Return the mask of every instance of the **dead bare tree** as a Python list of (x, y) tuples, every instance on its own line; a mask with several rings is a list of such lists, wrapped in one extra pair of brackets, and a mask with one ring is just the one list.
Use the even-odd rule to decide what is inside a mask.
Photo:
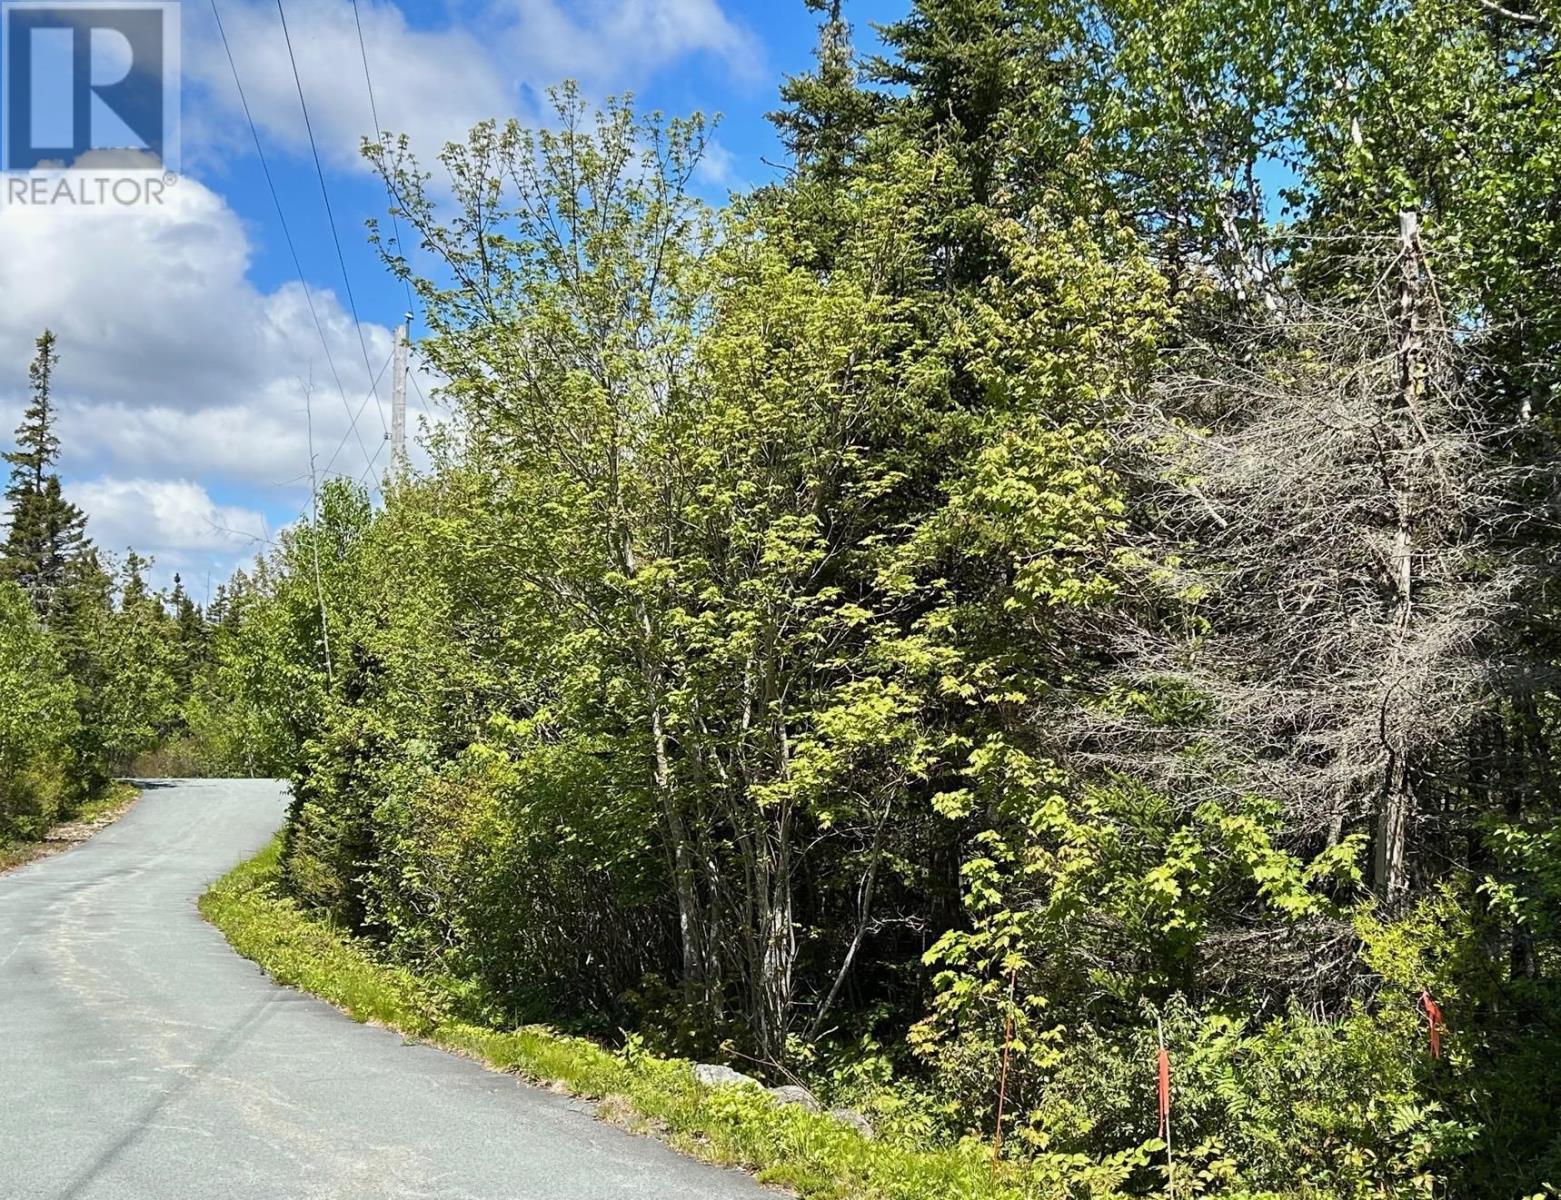
[(1294, 295), (1261, 313), (1252, 306), (1178, 353), (1123, 434), (1120, 460), (1138, 494), (1143, 589), (1110, 649), (1118, 693), (1156, 689), (1185, 696), (1191, 716), (1174, 723), (1126, 716), (1122, 705), (1083, 705), (1069, 731), (1095, 762), (1149, 779), (1190, 802), (1260, 796), (1282, 803), (1288, 832), (1298, 846), (1323, 847), (1352, 834), (1372, 842), (1372, 882), (1386, 905), (1398, 904), (1409, 886), (1422, 792), (1490, 695), (1483, 643), (1513, 602), (1521, 572), (1497, 552), (1506, 478), (1492, 429), (1472, 396), (1472, 340), (1442, 312), (1414, 218), (1406, 214), (1394, 257), (1372, 264), (1372, 284), (1350, 301), (1314, 302)]

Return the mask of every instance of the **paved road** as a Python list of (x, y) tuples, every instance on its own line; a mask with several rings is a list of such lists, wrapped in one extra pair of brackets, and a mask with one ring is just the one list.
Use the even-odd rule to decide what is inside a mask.
[(775, 1200), (745, 1176), (684, 1159), (661, 1145), (595, 1121), (577, 1104), (378, 1028), (360, 1026), (327, 1005), (271, 983), (197, 916), (194, 900), (211, 880), (262, 845), (281, 821), (285, 800), (279, 784), (244, 781), (199, 781), (151, 787), (128, 816), (84, 845), (0, 878), (0, 1197), (4, 1200), (402, 1200)]

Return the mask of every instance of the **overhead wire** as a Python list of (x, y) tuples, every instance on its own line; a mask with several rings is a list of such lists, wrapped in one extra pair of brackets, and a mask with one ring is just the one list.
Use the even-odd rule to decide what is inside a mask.
[(357, 479), (357, 484), (361, 487), (366, 485), (375, 490), (380, 490), (378, 483), (370, 483), (368, 479), (378, 461), (386, 443), (382, 443), (379, 451), (375, 454), (374, 458), (366, 467), (364, 471)]
[(356, 438), (366, 461), (370, 458), (348, 401), (323, 326), (304, 272), (257, 129), (216, 2), (210, 0), (211, 9), (230, 69), (234, 83), (284, 239), (337, 392), (349, 417), (349, 433)]
[[(394, 357), (394, 349), (391, 354), (372, 379), (369, 392), (359, 406), (358, 415), (367, 407), (369, 400), (375, 398), (379, 382)], [(338, 444), (327, 463), (320, 473), (324, 475), (329, 475), (330, 471), (346, 442), (346, 435)], [(369, 460), (370, 468), (379, 458), (378, 450)], [(384, 445), (383, 440), (380, 446), (381, 451)]]
[[(368, 96), (375, 140), (379, 139), (385, 132), (378, 116), (376, 99), (359, 9), (358, 0), (352, 0), (352, 7)], [(397, 254), (405, 253), (398, 220), (394, 207), (394, 197), (390, 213)], [(401, 280), (404, 290), (408, 317), (412, 317), (415, 307), (409, 282), (403, 276)]]
[[(358, 0), (351, 1), (374, 133), (376, 141), (386, 132), (378, 116), (377, 103)], [(387, 179), (386, 188), (391, 202), (389, 212), (397, 255), (405, 257), (409, 252), (402, 239), (402, 234), (395, 208), (396, 198)], [(406, 318), (409, 329), (417, 307), (409, 281), (401, 276), (406, 305)], [(409, 371), (409, 375), (417, 392), (424, 416), (431, 416), (431, 410), (418, 382), (416, 373)]]
[(416, 372), (409, 372), (409, 376), (418, 395), (420, 404), (425, 415), (431, 418), (433, 415), (431, 405), (422, 391)]
[[(300, 509), (298, 520), (310, 514), (317, 503), (314, 482), (316, 478), (329, 479), (334, 464), (351, 435), (349, 430), (338, 443), (324, 467), (316, 473), (311, 449), (310, 473), (305, 477), (311, 482), (311, 500)], [(362, 474), (357, 480), (360, 486), (367, 483), (372, 493), (381, 490), (377, 482), (369, 482), (369, 477), (388, 443), (382, 439), (373, 455), (365, 454), (366, 465)], [(392, 359), (388, 358), (373, 378), (370, 390), (358, 407), (356, 416), (361, 416), (363, 410), (375, 395), (377, 386)], [(354, 415), (348, 405), (349, 417)], [(343, 477), (352, 477), (343, 473)]]
[[(336, 257), (366, 373), (370, 376), (370, 389), (355, 411), (349, 403), (315, 304), (244, 89), (216, 0), (209, 0), (213, 17), (283, 236), (339, 397), (348, 416), (348, 429), (333, 451), (320, 475), (328, 477), (349, 438), (355, 438), (366, 463), (359, 485), (367, 481), (384, 450), (384, 439), (371, 456), (359, 430), (359, 419), (372, 399), (386, 439), (389, 433), (378, 391), (379, 384), (394, 355), (394, 350), (376, 373), (372, 368), (319, 151), (288, 26), (283, 0), (276, 0), (279, 19)], [(357, 0), (351, 0), (373, 122), (379, 136), (379, 118)], [(414, 303), (408, 281), (401, 279), (410, 315)], [(398, 250), (402, 249), (399, 222), (392, 211), (393, 230)], [(423, 393), (413, 377), (420, 397)]]
[[(349, 307), (353, 320), (366, 372), (373, 376), (372, 368), (348, 272), (321, 159), (319, 153), (287, 23), (283, 0), (276, 0), (287, 51), (314, 164)], [(389, 431), (376, 389), (374, 395), (378, 416), (387, 436)]]

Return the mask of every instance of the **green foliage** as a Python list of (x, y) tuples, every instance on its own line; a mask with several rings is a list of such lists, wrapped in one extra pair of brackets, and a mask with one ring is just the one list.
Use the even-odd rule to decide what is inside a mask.
[[(1272, 809), (1227, 815), (1207, 805), (1181, 815), (1164, 798), (1120, 785), (1091, 791), (1075, 806), (1056, 793), (1036, 805), (1009, 842), (993, 831), (982, 838), (985, 853), (964, 866), (972, 929), (947, 933), (926, 956), (940, 970), (934, 1013), (913, 1034), (913, 1044), (935, 1065), (940, 1091), (931, 1101), (953, 1116), (967, 1109), (1010, 1035), (1014, 1139), (1039, 1149), (1096, 1157), (1116, 1147), (1155, 1138), (1152, 1066), (1160, 1037), (1174, 1059), (1178, 1173), (1189, 1172), (1207, 1189), (1237, 1194), (1420, 1195), (1433, 1163), (1468, 1146), (1474, 1129), (1468, 1115), (1456, 1121), (1424, 1090), (1426, 1062), (1413, 980), (1455, 999), (1444, 975), (1395, 958), (1406, 931), (1398, 925), (1360, 925), (1365, 961), (1384, 976), (1374, 1002), (1352, 1001), (1340, 1015), (1322, 1020), (1293, 1001), (1278, 1015), (1263, 1017), (1263, 995), (1241, 995), (1242, 973), (1238, 963), (1218, 967), (1198, 961), (1211, 942), (1236, 945), (1265, 920), (1290, 926), (1297, 943), (1319, 943), (1317, 925), (1338, 914), (1325, 892), (1355, 876), (1358, 847), (1345, 845), (1307, 864), (1273, 845), (1279, 824)], [(1221, 975), (1232, 982), (1197, 1007), (1185, 997)], [(1211, 938), (1215, 917), (1240, 917), (1241, 929)]]
[(0, 842), (13, 837), (37, 837), (58, 817), (64, 807), (64, 789), (70, 761), (70, 738), (75, 726), (71, 684), (58, 653), (20, 588), (9, 582), (0, 582)]
[[(137, 767), (194, 774), (243, 763), (247, 774), (280, 756), (282, 732), (250, 699), (252, 692), (232, 677), (239, 660), (230, 652), (237, 625), (214, 647), (206, 618), (176, 577), (170, 595), (154, 594), (145, 582), (151, 563), (130, 551), (120, 566), (105, 561), (85, 535), (85, 516), (64, 498), (54, 466), (61, 451), (50, 381), (59, 356), (55, 337), (47, 331), (39, 338), (30, 371), (32, 398), (18, 430), (16, 449), (3, 455), (12, 472), (6, 494), (8, 531), (0, 553), (0, 580), (22, 592), (38, 623), (29, 627), (7, 598), (13, 692), (8, 696), (7, 719), (14, 721), (0, 812), (0, 838), (16, 832), (16, 811), (31, 813), (30, 829), (110, 794), (113, 774)], [(67, 720), (56, 715), (61, 677), (71, 712)]]
[[(841, 6), (823, 3), (817, 70), (787, 81), (777, 119), (797, 173), (715, 214), (687, 193), (710, 132), (702, 120), (662, 122), (561, 89), (547, 130), (485, 122), (440, 155), (438, 189), (401, 139), (367, 151), (438, 271), (419, 279), (399, 246), (381, 249), (421, 298), (452, 421), (432, 438), (430, 471), (391, 486), (383, 509), (339, 482), (200, 626), (177, 592), (159, 619), (127, 587), (112, 629), (175, 631), (166, 659), (149, 635), (124, 657), (155, 678), (190, 683), (186, 699), (108, 723), (122, 747), (179, 733), (224, 770), (288, 770), (296, 798), (277, 860), (207, 900), (246, 951), (351, 1008), (606, 1098), (815, 1196), (1152, 1195), (1167, 1187), (1233, 1197), (1512, 1196), (1550, 1185), (1561, 1139), (1524, 1147), (1561, 1109), (1544, 1070), (1561, 971), (1550, 542), (1537, 519), (1487, 536), (1488, 512), (1540, 512), (1554, 387), (1554, 32), (1549, 17), (1466, 0), (1340, 5), (922, 0), (884, 31), (884, 59), (858, 62)], [(1336, 463), (1350, 483), (1291, 530), (1253, 521), (1257, 566), (1232, 558), (1230, 521), (1162, 442), (1217, 443), (1247, 495), (1294, 477), (1295, 446), (1251, 438), (1255, 413), (1327, 377), (1330, 341), (1408, 259), (1378, 252), (1407, 204), (1425, 216), (1438, 344), (1459, 411), (1433, 428), (1395, 408)], [(1450, 644), (1475, 678), (1437, 731), (1414, 731), (1407, 899), (1377, 877), (1389, 702), (1355, 745), (1326, 716)], [(1391, 648), (1346, 680), (1300, 660), (1271, 680), (1238, 651), (1289, 622), (1319, 624), (1313, 649), (1352, 644), (1393, 605), (1382, 544), (1287, 593), (1274, 580), (1345, 529), (1393, 532), (1410, 544), (1408, 596)], [(869, 1150), (838, 1128), (741, 1093), (705, 1098), (645, 1049), (743, 1057), (871, 1111), (890, 1145)], [(1423, 578), (1433, 535), (1472, 587), (1495, 555), (1536, 593), (1521, 621), (1492, 590), (1463, 624)], [(1408, 451), (1378, 434), (1414, 424), (1426, 455), (1425, 531), (1390, 485)], [(1461, 497), (1438, 455), (1490, 454), (1519, 495)], [(634, 1029), (624, 1055), (514, 1026), (543, 1016), (589, 1032)], [(1162, 1039), (1173, 1060), (1173, 1147), (1157, 1137), (1153, 1064)], [(1367, 355), (1393, 373), (1414, 347), (1394, 315)], [(1473, 449), (1466, 430), (1486, 411), (1533, 420)], [(1429, 1058), (1420, 993), (1446, 1009), (1445, 1058)], [(1257, 728), (1242, 777), (1213, 749)], [(1292, 437), (1336, 434), (1321, 404)], [(1286, 230), (1276, 237), (1271, 180), (1283, 174)], [(1002, 1079), (1005, 1150), (990, 1164)]]
[(755, 1087), (704, 1088), (695, 1082), (688, 1063), (653, 1056), (631, 1038), (618, 1053), (539, 1025), (497, 1029), (464, 1021), (448, 994), (417, 975), (382, 962), (368, 945), (303, 912), (281, 887), (281, 842), (276, 842), (214, 884), (200, 899), (201, 911), (243, 955), (256, 961), (279, 982), (306, 989), (339, 1006), (358, 1021), (372, 1021), (478, 1059), (491, 1066), (598, 1101), (598, 1114), (665, 1135), (676, 1147), (712, 1161), (748, 1167), (763, 1181), (789, 1187), (808, 1200), (938, 1200), (950, 1196), (989, 1200), (1086, 1195), (1095, 1200), (1110, 1200), (1145, 1156), (1138, 1151), (1092, 1165), (1066, 1155), (1040, 1156), (1033, 1163), (993, 1171), (986, 1147), (970, 1142), (938, 1152), (874, 1142), (828, 1116), (777, 1104)]

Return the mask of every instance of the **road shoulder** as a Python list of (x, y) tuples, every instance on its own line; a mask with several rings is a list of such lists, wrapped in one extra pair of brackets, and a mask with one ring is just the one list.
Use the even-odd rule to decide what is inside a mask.
[(1005, 1163), (993, 1170), (987, 1146), (972, 1143), (933, 1149), (872, 1140), (831, 1115), (780, 1102), (761, 1086), (706, 1086), (696, 1080), (692, 1064), (647, 1054), (633, 1042), (618, 1051), (538, 1025), (509, 1030), (485, 1028), (461, 1019), (430, 982), (375, 957), (370, 947), (302, 911), (280, 890), (280, 840), (275, 842), (216, 882), (200, 899), (200, 911), (243, 957), (251, 959), (276, 981), (329, 1002), (359, 1022), (377, 1024), (555, 1092), (593, 1102), (597, 1117), (634, 1132), (659, 1138), (681, 1152), (713, 1164), (746, 1168), (762, 1183), (781, 1186), (808, 1200), (915, 1200), (956, 1195), (975, 1200), (1016, 1200), (1036, 1194), (1019, 1172)]
[(33, 862), (65, 852), (87, 841), (125, 815), (141, 796), (141, 791), (129, 783), (114, 782), (104, 796), (85, 805), (75, 817), (52, 827), (41, 840), (20, 842), (0, 845), (0, 876)]

